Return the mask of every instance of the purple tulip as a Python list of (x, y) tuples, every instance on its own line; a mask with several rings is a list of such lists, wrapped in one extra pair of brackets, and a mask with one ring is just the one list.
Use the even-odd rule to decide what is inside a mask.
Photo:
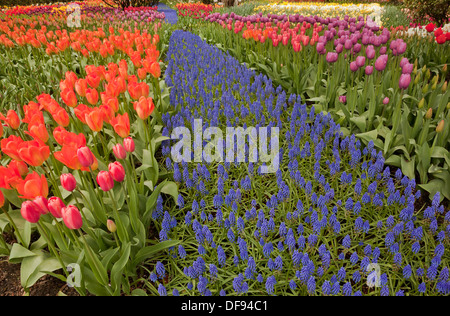
[(375, 53), (376, 53), (373, 45), (369, 45), (368, 47), (367, 45), (366, 51), (366, 55), (368, 59), (373, 59), (375, 57)]
[(400, 77), (399, 81), (399, 85), (400, 89), (407, 89), (411, 81), (411, 77), (410, 74), (402, 74)]
[(383, 47), (380, 47), (379, 53), (382, 54), (386, 54), (387, 50), (387, 47), (385, 46), (381, 46)]
[(408, 63), (405, 64), (402, 68), (402, 74), (411, 74), (413, 70), (414, 65), (408, 62)]
[(338, 53), (338, 54), (342, 52), (343, 50), (343, 45), (339, 43), (336, 47), (336, 53)]
[(342, 103), (346, 103), (347, 100), (345, 95), (341, 95), (340, 97), (339, 95), (339, 101)]
[(348, 40), (345, 40), (344, 47), (345, 49), (350, 50), (352, 48), (353, 44), (351, 40), (350, 39), (346, 39)]
[(359, 69), (355, 61), (352, 61), (350, 64), (350, 70), (353, 72), (355, 72)]
[(362, 48), (361, 44), (357, 43), (356, 43), (353, 48), (353, 52), (355, 53), (359, 53), (361, 50), (361, 46)]
[(337, 61), (338, 57), (338, 53), (332, 52), (328, 52), (326, 56), (326, 61), (329, 63), (333, 63)]
[(378, 57), (375, 62), (375, 69), (378, 71), (383, 71), (386, 67), (388, 59), (388, 55), (383, 54)]
[(409, 61), (406, 57), (403, 57), (400, 62), (400, 66), (402, 69), (404, 65), (410, 62)]
[(356, 60), (356, 64), (358, 67), (359, 68), (363, 67), (365, 63), (365, 57), (363, 56), (357, 56)]
[(365, 74), (367, 75), (371, 75), (373, 72), (373, 66), (369, 65), (365, 67)]

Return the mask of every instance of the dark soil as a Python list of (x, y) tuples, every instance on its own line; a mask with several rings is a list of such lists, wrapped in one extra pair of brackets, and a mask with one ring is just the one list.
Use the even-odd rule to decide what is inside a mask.
[(22, 296), (26, 295), (33, 296), (57, 296), (59, 292), (60, 292), (68, 296), (78, 296), (77, 292), (66, 285), (66, 283), (54, 277), (47, 275), (44, 276), (39, 280), (29, 289), (27, 293), (21, 285), (20, 280), (20, 264), (10, 264), (4, 256), (0, 261), (0, 296)]

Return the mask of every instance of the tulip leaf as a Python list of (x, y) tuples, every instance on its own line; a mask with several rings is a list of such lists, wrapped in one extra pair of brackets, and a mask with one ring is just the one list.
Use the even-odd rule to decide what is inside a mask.
[(138, 264), (143, 262), (150, 257), (155, 254), (168, 248), (173, 247), (179, 244), (181, 242), (178, 240), (168, 240), (166, 241), (160, 242), (155, 245), (148, 246), (141, 249), (139, 251), (136, 255), (133, 262), (133, 265), (138, 265)]
[(129, 242), (122, 246), (122, 255), (118, 261), (114, 264), (111, 270), (111, 285), (113, 289), (115, 295), (119, 295), (121, 290), (120, 285), (122, 277), (123, 279), (123, 274), (122, 272), (126, 265), (128, 261), (130, 254), (130, 244)]

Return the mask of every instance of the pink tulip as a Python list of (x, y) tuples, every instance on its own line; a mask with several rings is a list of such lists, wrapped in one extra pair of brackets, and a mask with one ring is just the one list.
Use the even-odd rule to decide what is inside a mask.
[(60, 181), (63, 188), (68, 191), (72, 192), (76, 187), (76, 180), (74, 176), (72, 174), (68, 173), (66, 174), (62, 174), (60, 177)]
[(48, 199), (48, 208), (50, 212), (54, 217), (58, 218), (62, 218), (62, 210), (65, 206), (64, 202), (58, 197), (54, 196)]
[(373, 66), (369, 65), (365, 67), (365, 74), (367, 75), (371, 75), (373, 72)]
[(94, 156), (90, 149), (88, 147), (84, 146), (85, 147), (80, 147), (77, 151), (77, 156), (80, 163), (83, 167), (90, 167), (94, 162)]
[(108, 167), (109, 171), (109, 172), (114, 180), (118, 182), (122, 182), (124, 179), (125, 175), (125, 171), (123, 166), (117, 161), (113, 162), (115, 163), (110, 163)]
[(102, 190), (106, 192), (110, 190), (114, 187), (114, 180), (110, 173), (107, 171), (100, 171), (98, 175), (97, 176), (97, 182)]
[(125, 151), (130, 152), (134, 152), (135, 148), (135, 144), (133, 139), (130, 137), (128, 137), (123, 140), (123, 145), (125, 149)]
[(40, 213), (43, 215), (48, 213), (49, 212), (48, 205), (48, 201), (45, 197), (41, 196), (37, 196), (33, 201), (38, 208)]
[(113, 146), (113, 152), (117, 159), (125, 159), (126, 157), (126, 151), (123, 145), (121, 144), (117, 144)]
[(27, 221), (31, 223), (36, 223), (39, 221), (41, 214), (39, 208), (34, 202), (30, 201), (26, 201), (22, 203), (21, 210), (21, 214), (23, 218)]
[(69, 205), (69, 206), (63, 208), (61, 212), (62, 212), (62, 217), (65, 224), (69, 229), (77, 229), (81, 228), (83, 223), (82, 219), (81, 214), (77, 207), (73, 205)]
[(386, 96), (383, 100), (383, 104), (386, 105), (389, 103), (390, 99), (387, 97)]

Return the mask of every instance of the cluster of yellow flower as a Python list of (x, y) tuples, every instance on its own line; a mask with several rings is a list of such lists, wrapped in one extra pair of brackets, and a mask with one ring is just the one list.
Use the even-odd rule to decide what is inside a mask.
[(315, 15), (325, 18), (328, 17), (342, 17), (346, 15), (350, 17), (367, 16), (371, 16), (373, 20), (377, 21), (381, 17), (382, 9), (378, 3), (363, 4), (341, 3), (343, 4), (338, 3), (306, 2), (283, 2), (279, 3), (272, 3), (255, 7), (254, 12), (261, 12), (264, 14), (288, 14)]

